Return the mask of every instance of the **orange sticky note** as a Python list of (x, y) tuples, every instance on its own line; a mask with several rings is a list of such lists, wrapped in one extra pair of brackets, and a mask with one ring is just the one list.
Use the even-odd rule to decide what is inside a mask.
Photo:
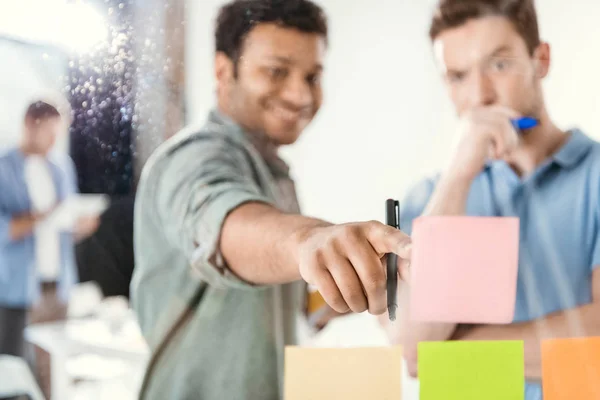
[(561, 400), (566, 399), (589, 400), (600, 400), (600, 337), (560, 339), (544, 340), (542, 344), (542, 381), (544, 400)]
[(518, 266), (519, 232), (519, 218), (506, 217), (432, 216), (419, 218), (414, 221), (412, 235), (413, 245), (411, 265), (411, 319), (427, 322), (471, 323), (499, 324), (512, 322), (514, 315)]
[(312, 348), (286, 347), (285, 352), (284, 400), (330, 400), (334, 399), (355, 400), (373, 399), (382, 400), (401, 400), (402, 351), (400, 347), (347, 348)]

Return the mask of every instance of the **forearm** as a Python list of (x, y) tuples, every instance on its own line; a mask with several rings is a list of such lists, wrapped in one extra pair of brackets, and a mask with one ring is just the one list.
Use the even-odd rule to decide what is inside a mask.
[(423, 214), (426, 215), (464, 215), (466, 211), (466, 205), (471, 184), (470, 180), (454, 175), (451, 171), (447, 171), (440, 179)]
[(449, 340), (452, 336), (456, 328), (456, 324), (444, 323), (427, 323), (410, 321), (407, 325), (405, 334), (401, 343), (404, 350), (404, 356), (407, 364), (409, 375), (416, 378), (418, 374), (418, 345), (420, 342), (441, 341)]
[(461, 330), (454, 339), (461, 340), (524, 340), (525, 372), (526, 377), (531, 380), (541, 379), (541, 344), (544, 339), (579, 337), (600, 336), (600, 304), (593, 303), (584, 306), (552, 314), (540, 320), (506, 325), (489, 325), (477, 326), (471, 329)]
[[(409, 285), (406, 284), (401, 293), (403, 299), (400, 307), (404, 316), (402, 322), (397, 329), (387, 328), (391, 341), (402, 345), (410, 376), (417, 377), (417, 355), (418, 343), (424, 341), (441, 341), (448, 340), (453, 334), (456, 329), (456, 324), (446, 323), (425, 323), (412, 320), (409, 316)], [(451, 172), (447, 172), (439, 181), (423, 214), (431, 216), (438, 215), (465, 215), (466, 205), (471, 182), (463, 178), (454, 176)]]
[(418, 359), (417, 355), (418, 343), (422, 341), (443, 341), (449, 339), (456, 329), (456, 324), (440, 323), (427, 323), (415, 321), (410, 318), (409, 302), (410, 294), (410, 287), (405, 281), (400, 285), (398, 297), (399, 301), (398, 318), (397, 322), (393, 323), (386, 320), (380, 317), (380, 322), (386, 331), (392, 344), (397, 345), (402, 345), (410, 376), (417, 377), (417, 363)]
[(223, 226), (220, 245), (222, 253), (230, 269), (238, 276), (246, 281), (257, 284), (283, 284), (301, 279), (295, 252), (296, 245), (312, 228), (330, 226), (327, 222), (298, 215), (286, 214), (269, 205), (256, 203), (250, 203), (242, 206), (233, 211), (227, 218)]
[(11, 241), (18, 241), (23, 239), (31, 235), (34, 229), (35, 225), (37, 221), (33, 215), (23, 215), (12, 219), (10, 224), (9, 235)]

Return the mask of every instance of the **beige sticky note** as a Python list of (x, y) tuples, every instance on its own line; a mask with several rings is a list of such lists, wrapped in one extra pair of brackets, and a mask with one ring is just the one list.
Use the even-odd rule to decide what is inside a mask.
[(330, 400), (334, 399), (355, 400), (375, 399), (380, 400), (401, 400), (402, 351), (400, 347), (347, 348), (313, 348), (287, 347), (285, 355), (284, 400)]

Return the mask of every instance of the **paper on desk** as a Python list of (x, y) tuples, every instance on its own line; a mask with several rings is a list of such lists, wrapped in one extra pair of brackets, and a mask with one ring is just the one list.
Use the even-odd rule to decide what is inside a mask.
[(72, 229), (77, 219), (81, 217), (91, 217), (98, 216), (104, 212), (109, 206), (109, 197), (105, 195), (91, 194), (79, 194), (69, 197), (59, 204), (57, 208), (46, 218), (43, 225), (59, 230), (68, 230)]
[(419, 342), (418, 347), (418, 370), (420, 385), (420, 400), (524, 400), (524, 349), (522, 341), (447, 341), (445, 342)]
[(334, 348), (336, 349), (287, 347), (285, 352), (284, 400), (330, 400), (334, 399), (355, 400), (373, 399), (382, 400), (399, 400), (401, 395), (402, 351), (400, 347), (346, 348)]
[(542, 376), (544, 400), (574, 399), (581, 400), (595, 400), (600, 399), (600, 337), (588, 337), (586, 338), (576, 338), (544, 340), (542, 344)]
[(481, 323), (495, 324), (512, 322), (514, 314), (518, 265), (519, 233), (519, 218), (504, 217), (432, 216), (419, 218), (414, 221), (412, 233), (413, 245), (411, 265), (411, 288), (410, 309), (412, 319), (426, 322)]

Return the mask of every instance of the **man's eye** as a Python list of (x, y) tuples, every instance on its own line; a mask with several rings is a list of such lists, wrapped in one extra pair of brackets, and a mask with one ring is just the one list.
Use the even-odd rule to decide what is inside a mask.
[(448, 74), (447, 78), (450, 83), (459, 83), (463, 81), (465, 77), (465, 73), (459, 72), (454, 72), (456, 73), (452, 73)]
[(321, 75), (319, 74), (312, 74), (308, 76), (307, 77), (307, 82), (312, 85), (317, 85), (319, 84), (321, 79)]
[(269, 76), (274, 79), (279, 79), (283, 78), (287, 75), (287, 71), (285, 69), (278, 67), (273, 67), (268, 69)]
[(492, 62), (492, 68), (494, 71), (498, 71), (498, 72), (506, 70), (510, 65), (510, 61), (506, 59), (497, 59)]

